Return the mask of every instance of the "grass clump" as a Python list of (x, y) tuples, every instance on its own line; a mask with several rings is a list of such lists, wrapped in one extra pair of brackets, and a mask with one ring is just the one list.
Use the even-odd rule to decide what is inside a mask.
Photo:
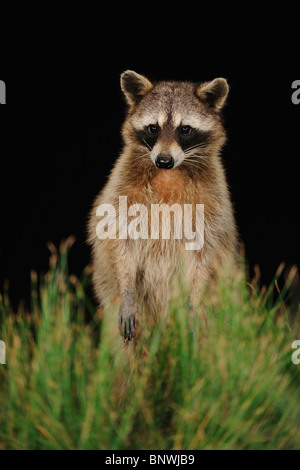
[[(250, 287), (240, 274), (219, 286), (218, 293), (207, 305), (208, 325), (204, 328), (197, 315), (191, 320), (184, 290), (180, 288), (175, 292), (169, 308), (169, 315), (152, 331), (145, 330), (137, 351), (136, 367), (131, 367), (120, 346), (114, 354), (116, 341), (122, 343), (121, 338), (111, 338), (106, 322), (98, 317), (86, 293), (88, 279), (85, 275), (80, 279), (68, 274), (68, 243), (64, 243), (59, 254), (52, 248), (49, 272), (38, 281), (36, 274), (32, 276), (32, 304), (30, 314), (21, 309), (16, 313), (12, 312), (7, 295), (2, 296), (0, 302), (0, 339), (6, 343), (6, 365), (0, 365), (0, 449), (179, 449), (300, 449), (300, 366), (292, 363), (292, 342), (299, 337), (299, 316), (292, 319), (280, 300), (272, 300), (272, 285), (268, 291)], [(87, 309), (92, 315), (92, 321), (86, 322)]]

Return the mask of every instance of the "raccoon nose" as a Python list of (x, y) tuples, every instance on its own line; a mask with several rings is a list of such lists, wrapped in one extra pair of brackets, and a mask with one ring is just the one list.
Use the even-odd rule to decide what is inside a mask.
[(159, 168), (165, 169), (169, 169), (173, 168), (174, 164), (174, 160), (173, 157), (169, 156), (158, 155), (155, 161), (156, 166)]

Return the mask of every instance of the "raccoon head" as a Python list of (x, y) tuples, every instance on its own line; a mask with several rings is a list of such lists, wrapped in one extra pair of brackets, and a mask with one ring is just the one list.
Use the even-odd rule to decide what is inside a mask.
[(164, 81), (155, 83), (150, 82), (147, 78), (132, 71), (126, 71), (121, 76), (121, 86), (130, 109), (123, 127), (123, 135), (126, 145), (128, 145), (143, 158), (147, 159), (158, 168), (169, 169), (175, 168), (182, 164), (186, 165), (191, 164), (195, 165), (203, 163), (213, 151), (218, 152), (225, 141), (225, 133), (222, 123), (220, 112), (225, 102), (229, 89), (227, 82), (224, 78), (217, 78), (210, 82), (200, 83)]

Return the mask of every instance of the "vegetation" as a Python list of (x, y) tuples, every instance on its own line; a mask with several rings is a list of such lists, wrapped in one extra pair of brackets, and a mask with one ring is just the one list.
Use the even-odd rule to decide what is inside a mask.
[[(30, 314), (20, 307), (19, 312), (12, 312), (7, 294), (2, 295), (0, 302), (0, 339), (5, 341), (7, 350), (7, 365), (0, 365), (0, 449), (191, 449), (300, 449), (300, 367), (291, 362), (291, 343), (299, 337), (299, 315), (292, 318), (283, 303), (287, 287), (283, 289), (278, 299), (273, 299), (273, 288), (279, 272), (269, 289), (261, 289), (256, 285), (248, 285), (240, 273), (220, 285), (217, 296), (210, 301), (207, 307), (208, 325), (204, 328), (198, 316), (191, 319), (183, 287), (178, 288), (170, 304), (168, 317), (152, 330), (145, 328), (137, 350), (137, 360), (130, 365), (122, 347), (114, 348), (123, 339), (111, 337), (105, 321), (99, 317), (86, 293), (89, 278), (85, 272), (80, 280), (68, 273), (68, 261), (69, 241), (62, 245), (59, 255), (52, 246), (49, 272), (38, 279), (36, 274), (32, 273), (32, 304)], [(87, 311), (93, 318), (86, 322)]]

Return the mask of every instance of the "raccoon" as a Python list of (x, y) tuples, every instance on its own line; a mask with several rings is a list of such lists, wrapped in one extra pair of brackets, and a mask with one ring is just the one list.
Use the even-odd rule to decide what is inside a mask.
[[(220, 157), (220, 151), (226, 140), (221, 113), (230, 88), (224, 78), (217, 78), (209, 82), (199, 83), (172, 81), (152, 82), (147, 78), (133, 71), (128, 70), (121, 74), (121, 85), (128, 107), (128, 112), (122, 127), (124, 148), (111, 173), (107, 183), (98, 196), (90, 214), (89, 225), (89, 242), (92, 248), (92, 276), (94, 289), (100, 308), (119, 302), (120, 307), (119, 318), (113, 320), (127, 344), (131, 340), (135, 341), (141, 334), (138, 327), (140, 315), (147, 315), (155, 325), (166, 312), (172, 289), (182, 268), (189, 291), (189, 302), (191, 310), (195, 310), (201, 294), (216, 276), (219, 267), (226, 262), (227, 267), (236, 263), (238, 242), (237, 231), (224, 171)], [(119, 196), (126, 196), (128, 208), (134, 204), (142, 204), (150, 210), (152, 204), (178, 205), (183, 208), (185, 204), (204, 204), (204, 244), (201, 250), (184, 250), (184, 239), (177, 239), (171, 234), (170, 239), (117, 239), (99, 239), (96, 234), (98, 221), (97, 208), (102, 204), (112, 204), (119, 217)], [(195, 229), (195, 212), (192, 213), (192, 224)]]

